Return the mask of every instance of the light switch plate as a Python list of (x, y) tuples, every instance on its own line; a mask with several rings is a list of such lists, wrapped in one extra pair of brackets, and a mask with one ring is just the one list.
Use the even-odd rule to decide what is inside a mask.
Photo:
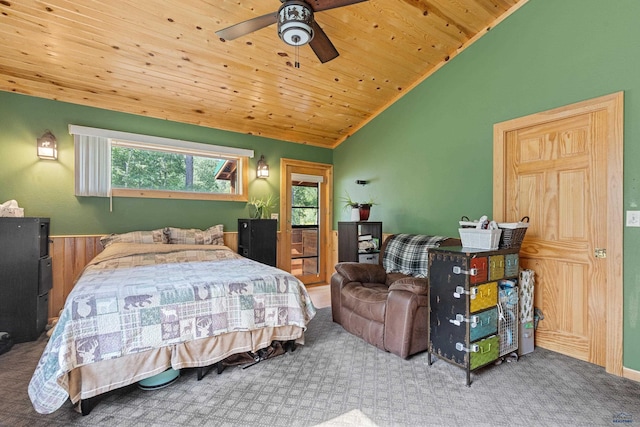
[(271, 219), (273, 219), (278, 220), (279, 216), (279, 214), (277, 213), (271, 213)]
[(640, 227), (640, 211), (630, 211), (630, 210), (626, 212), (626, 226), (629, 227)]

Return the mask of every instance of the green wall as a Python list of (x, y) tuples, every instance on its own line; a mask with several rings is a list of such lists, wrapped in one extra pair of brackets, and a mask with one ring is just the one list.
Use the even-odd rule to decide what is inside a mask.
[[(272, 192), (279, 197), (279, 163), (281, 157), (329, 163), (333, 162), (331, 150), (259, 137), (87, 107), (4, 92), (0, 92), (0, 203), (14, 198), (25, 211), (25, 215), (51, 217), (52, 234), (56, 235), (112, 233), (169, 226), (205, 228), (222, 222), (226, 231), (236, 231), (238, 218), (247, 217), (250, 210), (245, 202), (202, 201), (182, 200), (119, 198), (113, 198), (113, 212), (109, 212), (109, 199), (103, 198), (74, 196), (74, 161), (73, 138), (68, 132), (68, 124), (72, 124), (214, 144), (253, 149), (256, 157), (250, 159), (249, 182), (249, 198), (262, 196)], [(35, 142), (47, 128), (57, 137), (59, 154), (58, 161), (39, 160), (36, 155)], [(270, 167), (270, 176), (267, 180), (255, 179), (255, 165), (262, 153)]]
[[(492, 124), (518, 117), (619, 91), (625, 92), (624, 209), (640, 209), (640, 169), (635, 165), (640, 158), (640, 72), (640, 0), (529, 0), (529, 2), (349, 139), (334, 150), (335, 186), (337, 197), (347, 190), (354, 199), (373, 196), (380, 204), (373, 207), (370, 219), (384, 221), (384, 232), (407, 232), (457, 235), (457, 221), (463, 214), (473, 218), (492, 213)], [(640, 372), (640, 262), (640, 228), (624, 228), (624, 366)], [(348, 213), (336, 204), (336, 220), (348, 220)], [(356, 179), (370, 180), (372, 184), (362, 187), (355, 184)]]
[[(0, 202), (16, 198), (29, 216), (51, 216), (54, 235), (118, 232), (169, 225), (201, 228), (222, 222), (227, 230), (236, 231), (236, 218), (248, 216), (246, 203), (115, 198), (113, 212), (109, 212), (108, 200), (99, 198), (78, 198), (73, 195), (73, 141), (66, 128), (69, 123), (257, 150), (257, 157), (264, 153), (272, 173), (268, 181), (250, 179), (249, 197), (279, 192), (279, 158), (286, 157), (334, 164), (336, 201), (335, 221), (350, 219), (338, 200), (347, 190), (353, 199), (376, 199), (370, 219), (384, 221), (384, 231), (457, 235), (457, 219), (464, 214), (474, 219), (492, 211), (492, 128), (494, 123), (623, 90), (625, 94), (625, 139), (624, 210), (640, 208), (640, 169), (634, 166), (639, 157), (640, 113), (640, 27), (636, 22), (640, 12), (639, 0), (532, 0), (333, 151), (252, 136), (0, 92)], [(640, 263), (640, 228), (624, 228), (624, 366), (640, 371)], [(59, 141), (59, 162), (38, 160), (35, 154), (35, 139), (50, 128)], [(356, 179), (371, 181), (366, 187), (355, 184)], [(255, 157), (249, 168), (255, 168)]]

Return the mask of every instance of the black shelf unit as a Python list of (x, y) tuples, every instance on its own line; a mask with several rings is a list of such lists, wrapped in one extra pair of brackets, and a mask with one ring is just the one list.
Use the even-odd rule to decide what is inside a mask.
[(24, 218), (2, 217), (0, 221), (0, 331), (8, 332), (16, 343), (36, 340), (44, 330), (48, 320), (48, 294), (52, 286), (52, 264), (49, 252), (49, 234), (50, 218)]
[(273, 219), (238, 219), (238, 253), (243, 256), (268, 265), (276, 267), (277, 262), (277, 220)]
[[(380, 245), (382, 244), (382, 222), (366, 221), (355, 221), (351, 222), (338, 222), (338, 262), (351, 262), (378, 263)], [(378, 244), (376, 250), (359, 250), (359, 241), (362, 236), (369, 236), (373, 239), (377, 239)]]

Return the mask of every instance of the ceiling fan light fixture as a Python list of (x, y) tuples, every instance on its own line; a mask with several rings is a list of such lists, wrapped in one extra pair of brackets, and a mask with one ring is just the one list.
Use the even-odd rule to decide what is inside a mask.
[(308, 43), (312, 40), (314, 35), (313, 28), (313, 11), (305, 2), (301, 1), (292, 0), (284, 2), (278, 11), (278, 35), (284, 42), (292, 46), (300, 46)]

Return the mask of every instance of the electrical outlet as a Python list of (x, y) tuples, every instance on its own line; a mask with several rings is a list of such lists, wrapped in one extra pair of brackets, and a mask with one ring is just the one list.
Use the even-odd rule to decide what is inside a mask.
[(626, 226), (629, 227), (640, 227), (640, 211), (627, 211), (626, 214)]

